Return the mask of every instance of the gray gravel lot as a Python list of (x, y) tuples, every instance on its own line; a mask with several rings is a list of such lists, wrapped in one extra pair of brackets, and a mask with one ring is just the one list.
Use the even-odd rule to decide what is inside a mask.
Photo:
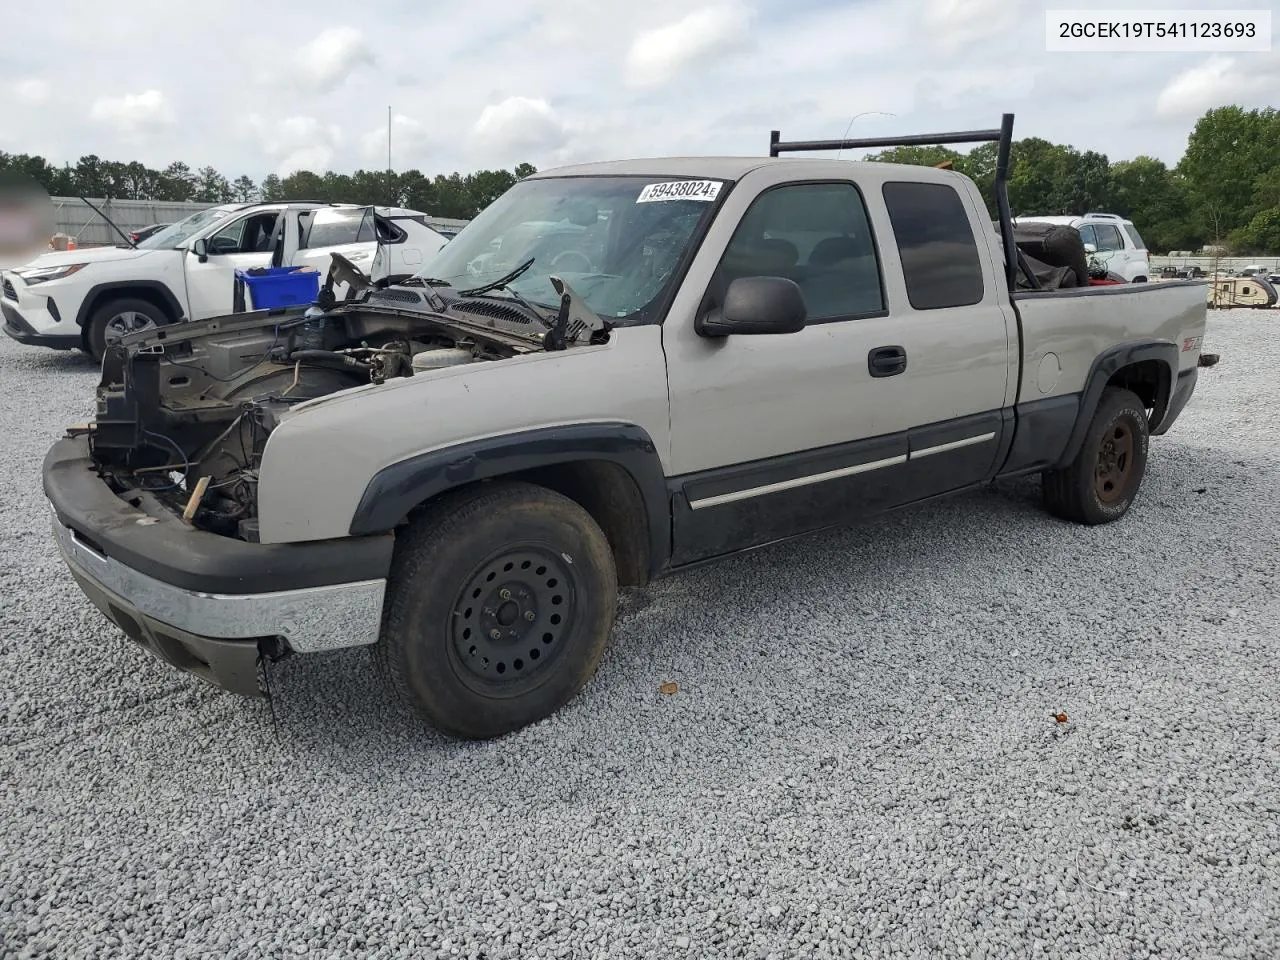
[(1171, 435), (1154, 441), (1144, 494), (1126, 522), (1092, 530), (1061, 524), (1038, 511), (1036, 481), (1013, 484), (677, 576), (627, 600), (610, 654), (585, 693), (553, 719), (496, 743), (454, 744), (419, 726), (384, 697), (365, 651), (289, 661), (272, 671), (276, 709), (221, 693), (170, 670), (131, 645), (84, 600), (56, 558), (38, 476), (42, 455), (64, 425), (89, 418), (97, 372), (82, 356), (19, 347), (0, 336), (0, 506), (0, 955), (7, 957), (819, 957), (1274, 958), (1280, 955), (1280, 601), (1276, 596), (1280, 533), (1280, 312), (1212, 312), (1206, 350), (1223, 354)]

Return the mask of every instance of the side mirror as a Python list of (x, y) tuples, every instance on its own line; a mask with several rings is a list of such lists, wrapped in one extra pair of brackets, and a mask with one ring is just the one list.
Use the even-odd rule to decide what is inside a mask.
[(1084, 249), (1087, 254), (1093, 254), (1097, 253), (1098, 249), (1096, 245), (1091, 243), (1084, 243)]
[(192, 253), (196, 255), (200, 263), (205, 263), (208, 259), (208, 245), (206, 239), (201, 238), (194, 241), (190, 249)]
[(747, 334), (781, 334), (798, 332), (806, 326), (807, 312), (801, 290), (794, 281), (780, 277), (763, 276), (759, 277), (740, 277), (730, 282), (723, 307), (699, 318), (695, 323), (695, 333), (705, 337), (718, 337)]

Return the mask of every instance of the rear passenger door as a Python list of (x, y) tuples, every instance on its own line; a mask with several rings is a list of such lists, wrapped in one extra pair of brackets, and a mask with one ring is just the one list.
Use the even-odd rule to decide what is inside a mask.
[[(889, 316), (874, 232), (862, 192), (854, 182), (835, 180), (768, 185), (768, 172), (758, 173), (765, 186), (740, 184), (729, 195), (663, 327), (671, 411), (671, 467), (674, 478), (674, 562), (683, 563), (725, 553), (873, 513), (899, 503), (909, 437), (895, 410), (901, 380), (890, 358), (873, 375), (872, 356), (903, 341), (898, 319)], [(721, 305), (733, 278), (778, 275), (797, 282), (807, 303), (808, 325), (798, 333), (703, 338), (694, 331), (694, 318)]]

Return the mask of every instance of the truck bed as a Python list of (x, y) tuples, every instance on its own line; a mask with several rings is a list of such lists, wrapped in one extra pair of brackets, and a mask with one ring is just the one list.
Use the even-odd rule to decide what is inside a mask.
[(1157, 339), (1177, 346), (1180, 373), (1196, 368), (1206, 321), (1204, 281), (1186, 281), (1073, 288), (1051, 291), (1024, 291), (1012, 295), (1019, 316), (1022, 345), (1021, 401), (1025, 402), (1081, 392), (1094, 362), (1104, 350), (1120, 341)]

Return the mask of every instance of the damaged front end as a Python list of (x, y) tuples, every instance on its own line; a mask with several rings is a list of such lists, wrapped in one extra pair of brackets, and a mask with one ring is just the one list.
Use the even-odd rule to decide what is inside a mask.
[(581, 320), (582, 308), (566, 286), (561, 316), (550, 321), (506, 298), (468, 298), (411, 286), (365, 290), (359, 301), (331, 307), (255, 312), (166, 327), (129, 336), (107, 350), (97, 393), (97, 417), (87, 429), (93, 458), (103, 479), (122, 499), (145, 494), (198, 529), (249, 542), (257, 542), (257, 481), (265, 443), (275, 426), (306, 402), (357, 388), (372, 388), (391, 379), (426, 374), (445, 366), (494, 361), (548, 349), (563, 349), (575, 339), (598, 339), (602, 325)]

